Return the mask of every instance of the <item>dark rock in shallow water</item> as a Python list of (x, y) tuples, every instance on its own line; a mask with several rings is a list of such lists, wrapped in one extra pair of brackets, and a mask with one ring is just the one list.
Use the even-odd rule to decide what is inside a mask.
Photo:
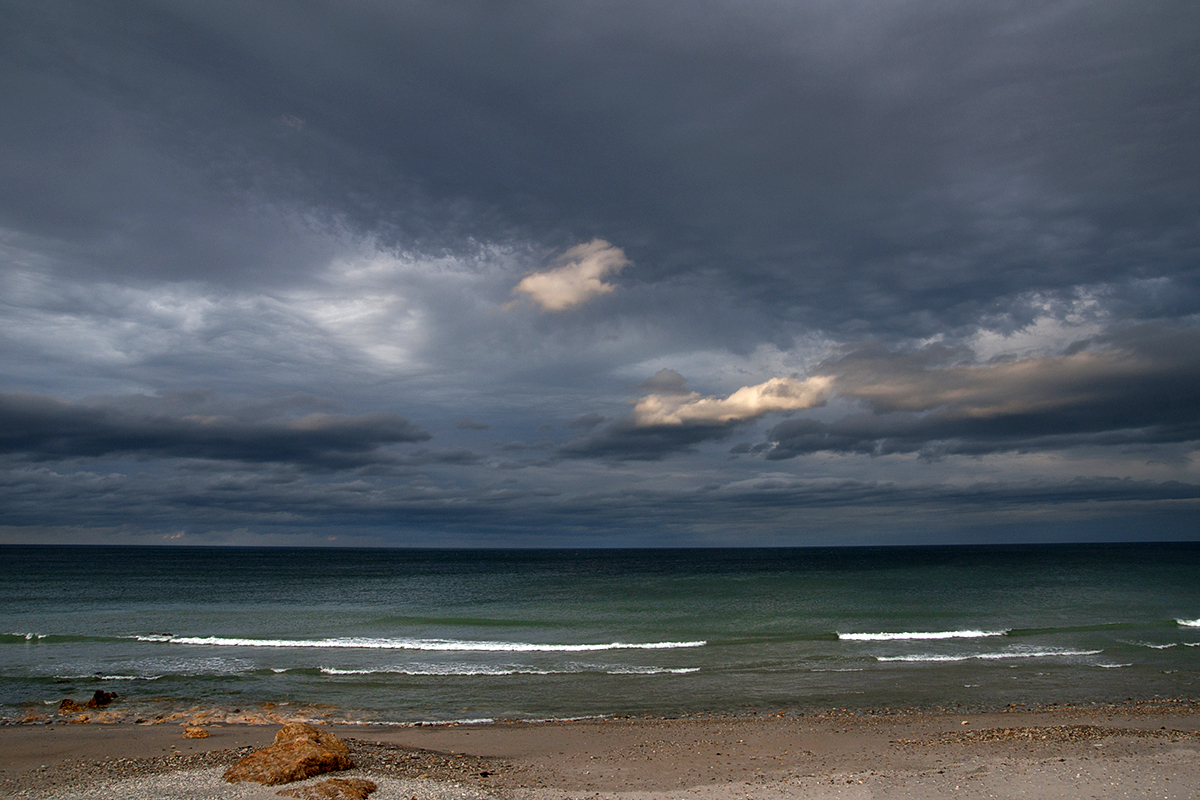
[(288, 722), (278, 731), (272, 745), (244, 757), (224, 773), (224, 779), (229, 782), (251, 781), (266, 785), (283, 784), (331, 771), (347, 769), (353, 766), (347, 745), (332, 734), (305, 723)]
[(106, 692), (101, 690), (97, 690), (91, 699), (86, 703), (85, 707), (91, 709), (101, 708), (110, 704), (119, 696), (115, 693)]
[(376, 790), (377, 786), (373, 781), (362, 779), (349, 779), (331, 778), (316, 784), (292, 789), (280, 790), (276, 795), (298, 798), (298, 800), (364, 800), (368, 795)]

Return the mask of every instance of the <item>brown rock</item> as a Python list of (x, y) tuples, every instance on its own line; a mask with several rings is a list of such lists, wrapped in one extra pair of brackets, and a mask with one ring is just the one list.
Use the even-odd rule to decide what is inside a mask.
[(97, 690), (89, 701), (84, 706), (89, 709), (95, 709), (104, 707), (110, 704), (117, 697), (116, 693), (105, 692), (101, 690)]
[(301, 800), (364, 800), (368, 795), (376, 790), (377, 786), (373, 781), (362, 779), (349, 779), (331, 778), (316, 784), (277, 791), (277, 795), (297, 798)]
[(77, 702), (70, 698), (64, 698), (58, 706), (58, 712), (64, 714), (81, 712), (85, 710), (85, 706)]
[(251, 753), (226, 770), (223, 778), (229, 782), (251, 781), (267, 785), (283, 784), (331, 771), (347, 769), (353, 766), (347, 745), (335, 736), (306, 723), (288, 722), (278, 731), (272, 745)]
[(210, 737), (210, 733), (202, 727), (185, 727), (182, 736), (189, 739), (200, 739)]

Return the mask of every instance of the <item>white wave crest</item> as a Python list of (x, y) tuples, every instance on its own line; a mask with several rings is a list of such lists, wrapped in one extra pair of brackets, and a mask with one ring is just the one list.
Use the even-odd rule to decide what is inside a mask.
[(957, 662), (971, 660), (1000, 660), (1030, 658), (1083, 656), (1099, 655), (1103, 650), (1073, 650), (1054, 648), (1015, 651), (1011, 650), (991, 653), (956, 654), (951, 655), (937, 654), (926, 654), (891, 656), (875, 656), (876, 660), (883, 662)]
[(1183, 619), (1176, 619), (1177, 624), (1182, 627), (1200, 627), (1200, 619), (1193, 619), (1189, 620)]
[(964, 630), (921, 632), (911, 632), (851, 633), (837, 633), (839, 640), (862, 641), (919, 640), (934, 640), (964, 638), (979, 638), (1005, 636), (1009, 633), (1009, 629), (995, 631), (973, 630)]
[(344, 669), (329, 667), (320, 667), (320, 673), (337, 676), (393, 674), (415, 676), (504, 676), (520, 674), (535, 675), (543, 675), (556, 674), (551, 671), (519, 668), (453, 665), (444, 666), (416, 667), (409, 668), (394, 667), (375, 669)]
[(205, 637), (154, 635), (134, 636), (138, 641), (193, 645), (278, 648), (322, 648), (408, 650), (456, 652), (579, 652), (617, 650), (652, 650), (702, 647), (707, 641), (626, 643), (622, 642), (587, 644), (548, 644), (512, 642), (398, 638), (393, 639), (360, 637), (332, 638), (313, 640), (235, 638), (211, 636)]
[(632, 675), (687, 674), (699, 671), (699, 668), (676, 668), (631, 666), (607, 668), (603, 667), (556, 670), (546, 670), (522, 667), (465, 665), (452, 665), (413, 667), (392, 667), (377, 669), (342, 669), (330, 667), (320, 667), (320, 673), (337, 676), (356, 675), (395, 674), (413, 676), (491, 676), (575, 674), (585, 672), (600, 672), (612, 675)]
[(158, 680), (165, 675), (106, 675), (93, 674), (89, 675), (55, 675), (54, 678), (62, 680), (92, 680), (115, 681), (140, 681), (138, 680), (151, 681)]

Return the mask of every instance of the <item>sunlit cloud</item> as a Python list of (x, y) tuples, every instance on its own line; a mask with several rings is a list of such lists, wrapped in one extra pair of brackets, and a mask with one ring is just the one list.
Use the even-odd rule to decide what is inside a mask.
[(578, 306), (594, 298), (614, 292), (615, 285), (604, 282), (604, 278), (619, 272), (630, 263), (623, 251), (601, 238), (566, 250), (556, 260), (557, 266), (545, 271), (532, 273), (520, 281), (512, 292), (526, 295), (546, 311), (559, 312)]
[(831, 393), (833, 378), (826, 376), (813, 376), (802, 381), (794, 378), (773, 378), (761, 384), (743, 387), (724, 398), (710, 396), (705, 397), (695, 392), (684, 394), (651, 394), (643, 397), (636, 403), (633, 414), (636, 424), (642, 426), (723, 424), (754, 419), (770, 413), (807, 409), (822, 405)]

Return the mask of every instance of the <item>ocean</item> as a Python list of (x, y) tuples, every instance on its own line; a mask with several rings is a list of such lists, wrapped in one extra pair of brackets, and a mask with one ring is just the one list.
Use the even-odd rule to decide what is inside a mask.
[(50, 714), (64, 696), (86, 701), (97, 689), (117, 693), (123, 719), (151, 719), (186, 709), (300, 709), (332, 720), (393, 723), (597, 717), (801, 713), (825, 709), (986, 709), (1056, 703), (1086, 704), (1196, 696), (1200, 665), (1200, 543), (1166, 544), (763, 549), (496, 551), (1, 546), (0, 559), (0, 720)]

